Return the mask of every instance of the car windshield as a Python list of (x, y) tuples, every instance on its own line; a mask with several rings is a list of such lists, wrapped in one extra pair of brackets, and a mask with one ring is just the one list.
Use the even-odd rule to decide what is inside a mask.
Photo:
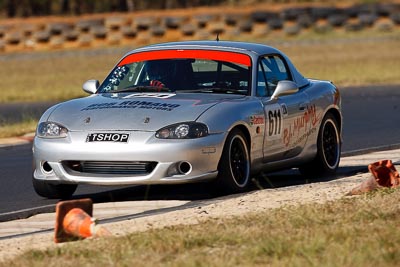
[(251, 61), (248, 55), (238, 53), (221, 51), (191, 50), (168, 50), (164, 51), (143, 52), (128, 55), (117, 65), (104, 81), (99, 89), (99, 93), (134, 92), (187, 92), (236, 94), (249, 95), (250, 91)]

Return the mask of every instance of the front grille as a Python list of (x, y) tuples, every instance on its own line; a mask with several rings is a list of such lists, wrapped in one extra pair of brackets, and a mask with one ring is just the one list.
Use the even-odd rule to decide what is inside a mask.
[(141, 162), (133, 161), (135, 162), (126, 161), (120, 162), (122, 161), (65, 161), (61, 164), (63, 164), (64, 168), (77, 172), (91, 174), (100, 174), (123, 175), (139, 175), (148, 174), (152, 172), (156, 166), (158, 162)]

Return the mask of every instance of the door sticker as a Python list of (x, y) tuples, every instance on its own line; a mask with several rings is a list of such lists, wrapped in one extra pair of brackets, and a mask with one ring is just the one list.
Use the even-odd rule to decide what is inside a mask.
[(257, 125), (263, 125), (265, 122), (264, 115), (251, 115), (250, 118), (250, 126)]
[[(267, 138), (270, 140), (275, 140), (281, 138), (283, 125), (283, 113), (284, 115), (282, 108), (279, 104), (274, 104), (266, 107), (267, 123)], [(287, 110), (286, 113), (287, 115)]]
[(317, 125), (321, 119), (321, 115), (317, 113), (316, 104), (312, 104), (307, 106), (307, 107), (303, 114), (301, 114), (293, 119), (286, 127), (283, 131), (283, 142), (286, 147), (294, 147), (300, 145), (304, 142), (306, 142), (307, 138), (311, 135), (315, 134), (317, 131)]

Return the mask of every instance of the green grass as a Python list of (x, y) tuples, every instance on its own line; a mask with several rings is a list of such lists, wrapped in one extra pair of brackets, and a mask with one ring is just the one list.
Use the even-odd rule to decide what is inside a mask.
[(37, 124), (37, 119), (32, 118), (28, 118), (21, 121), (23, 122), (8, 124), (10, 123), (6, 123), (3, 125), (0, 124), (1, 129), (0, 132), (0, 138), (5, 138), (12, 137), (21, 136), (27, 133), (35, 132), (35, 131)]
[(343, 42), (332, 43), (324, 45), (318, 44), (311, 44), (295, 46), (287, 49), (287, 53), (303, 75), (307, 77), (330, 80), (339, 86), (362, 85), (391, 84), (400, 84), (400, 52), (397, 48), (400, 44), (400, 39), (384, 39), (379, 41), (375, 40), (351, 43)]
[(285, 207), (260, 213), (229, 219), (211, 219), (207, 222), (188, 226), (179, 225), (140, 233), (134, 233), (124, 237), (91, 240), (69, 243), (54, 249), (43, 251), (34, 250), (5, 263), (1, 266), (172, 266), (397, 266), (400, 261), (400, 235), (398, 225), (400, 218), (400, 190), (385, 190), (355, 198), (346, 198), (325, 204), (313, 204), (294, 207)]
[[(288, 37), (279, 32), (268, 34), (262, 38), (256, 38), (243, 36), (238, 40), (260, 42), (273, 45), (280, 49), (288, 55), (303, 75), (307, 77), (330, 80), (339, 86), (354, 85), (387, 84), (400, 84), (400, 40), (397, 36), (399, 29), (389, 33), (381, 33), (371, 30), (358, 33), (350, 33), (335, 31), (325, 34), (317, 34), (311, 31), (302, 33), (296, 37)], [(46, 56), (20, 56), (10, 57), (0, 64), (0, 79), (3, 83), (3, 89), (0, 95), (0, 102), (43, 101), (59, 101), (86, 95), (81, 89), (82, 83), (89, 79), (103, 80), (112, 67), (128, 48), (120, 49), (116, 51), (109, 50), (92, 53), (85, 53), (81, 51), (62, 56), (58, 56), (58, 52), (47, 52)]]
[(0, 65), (0, 79), (6, 82), (0, 95), (0, 102), (60, 101), (86, 95), (82, 90), (82, 84), (87, 80), (93, 78), (102, 80), (122, 55), (114, 53), (84, 53), (80, 51), (77, 53), (60, 56), (55, 52), (47, 52), (47, 54), (40, 52), (36, 55), (44, 55), (42, 56), (34, 56), (28, 54), (24, 57), (18, 55), (7, 59)]

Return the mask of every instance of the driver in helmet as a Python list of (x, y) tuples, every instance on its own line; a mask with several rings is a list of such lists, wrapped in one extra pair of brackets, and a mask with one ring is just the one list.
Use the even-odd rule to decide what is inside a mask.
[(159, 88), (168, 87), (169, 84), (173, 78), (174, 69), (175, 69), (173, 62), (170, 60), (151, 60), (146, 63), (145, 68), (147, 75), (148, 81), (150, 86), (159, 87)]

